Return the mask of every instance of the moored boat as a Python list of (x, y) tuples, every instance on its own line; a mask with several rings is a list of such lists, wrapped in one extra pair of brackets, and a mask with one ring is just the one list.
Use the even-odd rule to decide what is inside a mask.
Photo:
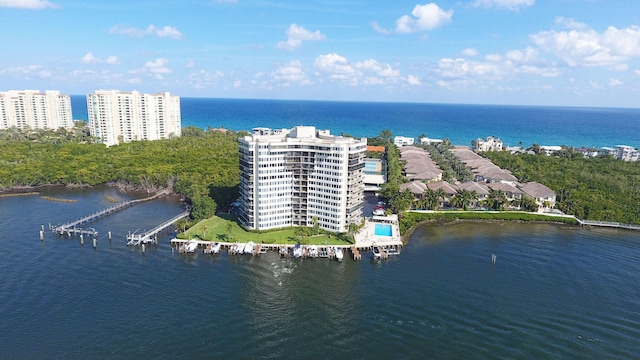
[(343, 249), (340, 247), (335, 247), (334, 250), (335, 256), (337, 260), (338, 261), (342, 261), (344, 256)]
[(313, 258), (318, 257), (318, 247), (315, 245), (311, 245), (309, 246), (308, 247), (308, 256)]
[(380, 259), (381, 257), (381, 251), (379, 247), (375, 245), (371, 247), (372, 253), (374, 259)]
[(296, 244), (293, 250), (293, 255), (295, 258), (299, 258), (302, 257), (303, 251), (303, 250), (302, 246), (298, 243), (299, 244)]
[(190, 240), (185, 244), (184, 248), (184, 252), (187, 253), (194, 253), (198, 246), (198, 242), (195, 240)]
[(252, 255), (254, 254), (255, 244), (253, 241), (250, 241), (245, 245), (244, 250), (244, 254)]

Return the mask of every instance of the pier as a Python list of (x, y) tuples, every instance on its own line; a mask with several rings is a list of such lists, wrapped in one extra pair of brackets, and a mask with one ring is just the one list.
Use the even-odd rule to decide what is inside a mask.
[(580, 224), (580, 225), (585, 226), (609, 227), (614, 228), (618, 228), (632, 230), (640, 230), (640, 225), (624, 224), (625, 223), (613, 222), (599, 221), (581, 220), (576, 218)]
[(137, 246), (142, 244), (153, 243), (157, 243), (157, 239), (156, 235), (170, 226), (174, 224), (179, 220), (189, 216), (189, 211), (186, 211), (170, 219), (150, 230), (139, 234), (133, 233), (129, 233), (126, 238), (127, 242), (127, 246)]
[(85, 230), (77, 226), (83, 225), (96, 220), (101, 217), (109, 215), (136, 204), (152, 200), (164, 195), (168, 194), (168, 190), (163, 190), (150, 197), (122, 202), (96, 212), (75, 221), (54, 227), (50, 226), (51, 231), (57, 234), (62, 235), (67, 234), (68, 236), (75, 235), (92, 235), (96, 236), (97, 232), (93, 229), (89, 230)]

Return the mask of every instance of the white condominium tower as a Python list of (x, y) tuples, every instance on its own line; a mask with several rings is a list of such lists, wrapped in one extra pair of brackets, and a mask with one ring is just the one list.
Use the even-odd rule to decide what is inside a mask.
[(240, 163), (240, 192), (241, 196), (240, 221), (250, 229), (262, 230), (293, 226), (316, 226), (333, 232), (347, 232), (349, 223), (357, 223), (361, 222), (364, 197), (364, 154), (367, 142), (366, 138), (359, 139), (330, 135), (328, 130), (321, 131), (312, 126), (297, 126), (292, 129), (273, 130), (266, 128), (253, 128), (253, 134), (239, 139)]
[(54, 129), (63, 128), (70, 129), (74, 127), (72, 116), (71, 102), (69, 95), (61, 95), (59, 91), (52, 91), (48, 90), (43, 93), (36, 90), (29, 90), (19, 91), (11, 90), (6, 92), (0, 92), (0, 129), (6, 129), (14, 127), (21, 129)]
[(181, 135), (180, 97), (170, 95), (169, 91), (155, 94), (141, 94), (137, 91), (123, 92), (112, 90), (99, 90), (94, 93), (87, 95), (87, 104), (90, 134), (108, 146), (116, 145), (122, 142), (127, 142), (139, 140), (153, 140), (164, 139)]

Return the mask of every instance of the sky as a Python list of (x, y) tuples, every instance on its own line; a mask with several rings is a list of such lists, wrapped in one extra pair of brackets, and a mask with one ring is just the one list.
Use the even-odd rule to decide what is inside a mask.
[(392, 0), (152, 0), (0, 0), (0, 90), (58, 90), (66, 94), (81, 95), (104, 89), (153, 93), (165, 90), (182, 97), (281, 99), (528, 105), (640, 108), (640, 0), (470, 0), (426, 2)]

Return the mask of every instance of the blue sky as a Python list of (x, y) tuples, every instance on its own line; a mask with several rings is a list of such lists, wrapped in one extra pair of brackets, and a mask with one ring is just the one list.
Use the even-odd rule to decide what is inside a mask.
[(640, 0), (473, 0), (422, 2), (410, 1), (314, 0), (212, 0), (208, 1), (130, 0), (0, 0), (0, 90), (50, 89), (69, 94), (86, 94), (99, 89), (138, 90), (142, 92), (168, 91), (184, 97), (206, 97), (410, 102), (625, 107), (640, 107)]

